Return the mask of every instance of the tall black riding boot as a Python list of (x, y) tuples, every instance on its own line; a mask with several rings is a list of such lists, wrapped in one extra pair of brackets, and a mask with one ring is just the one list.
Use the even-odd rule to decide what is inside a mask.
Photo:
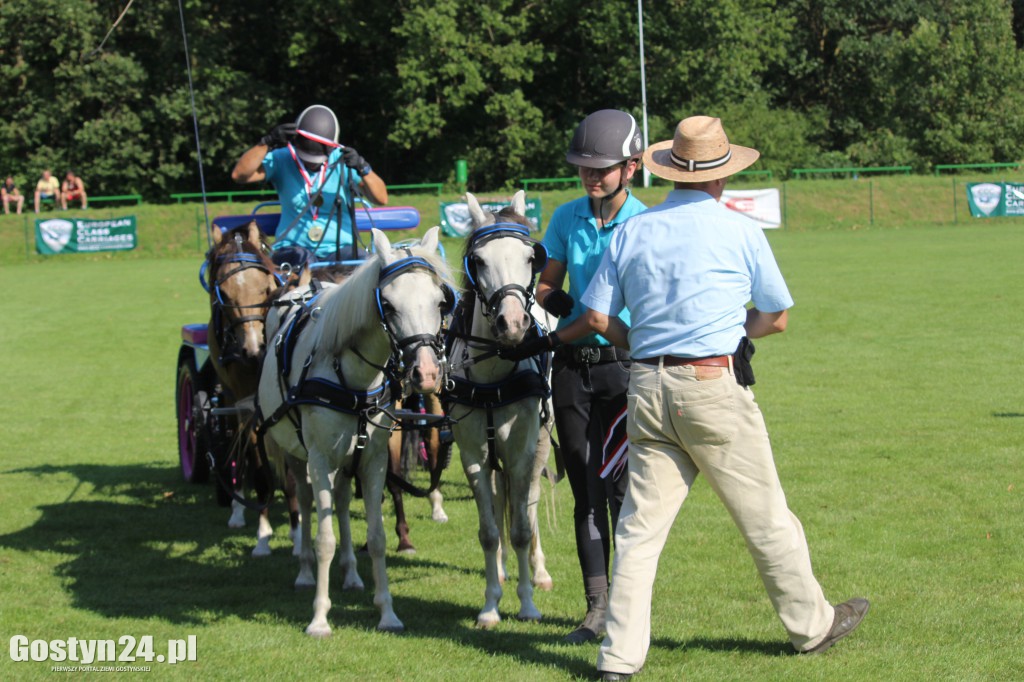
[(608, 602), (608, 595), (607, 590), (593, 595), (587, 595), (587, 612), (580, 626), (566, 636), (562, 641), (569, 644), (581, 644), (592, 641), (604, 635)]

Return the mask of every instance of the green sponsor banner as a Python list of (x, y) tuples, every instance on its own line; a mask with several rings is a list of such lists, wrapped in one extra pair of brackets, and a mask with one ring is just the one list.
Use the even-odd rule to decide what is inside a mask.
[(1002, 182), (998, 183), (967, 183), (967, 195), (971, 215), (975, 217), (989, 217), (1024, 216), (1024, 184)]
[(50, 255), (69, 253), (128, 250), (135, 249), (137, 242), (136, 216), (128, 216), (101, 220), (77, 218), (67, 219), (57, 218), (35, 221), (36, 249), (39, 254)]
[[(440, 202), (440, 220), (443, 234), (450, 237), (459, 237), (467, 235), (471, 229), (471, 221), (467, 203), (452, 203)], [(526, 200), (526, 216), (530, 222), (532, 231), (539, 231), (541, 227), (541, 202), (539, 198)], [(497, 212), (506, 206), (510, 205), (511, 201), (493, 200), (480, 200), (481, 207), (484, 211)]]

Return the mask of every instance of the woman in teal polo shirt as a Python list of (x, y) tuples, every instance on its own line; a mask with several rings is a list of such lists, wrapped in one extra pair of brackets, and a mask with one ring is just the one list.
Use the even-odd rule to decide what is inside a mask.
[[(576, 129), (566, 159), (577, 167), (586, 195), (556, 208), (543, 240), (549, 254), (548, 264), (541, 274), (535, 295), (542, 307), (561, 318), (558, 328), (548, 339), (555, 348), (552, 383), (555, 418), (566, 471), (575, 500), (574, 521), (577, 546), (588, 609), (583, 622), (564, 639), (569, 643), (591, 642), (603, 633), (608, 590), (608, 573), (613, 533), (625, 488), (624, 429), (613, 429), (617, 418), (624, 417), (629, 371), (628, 353), (611, 345), (606, 339), (592, 333), (580, 317), (586, 310), (579, 301), (596, 270), (613, 233), (623, 221), (647, 209), (629, 190), (629, 182), (637, 170), (642, 149), (641, 136), (633, 115), (611, 108), (588, 115)], [(629, 314), (624, 309), (622, 319), (629, 324)], [(568, 292), (562, 289), (568, 274)]]

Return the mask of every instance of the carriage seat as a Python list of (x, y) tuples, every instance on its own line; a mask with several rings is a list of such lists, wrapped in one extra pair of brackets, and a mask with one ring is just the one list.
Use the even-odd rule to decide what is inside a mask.
[[(359, 231), (368, 232), (372, 227), (383, 231), (406, 230), (418, 228), (420, 221), (420, 215), (418, 209), (408, 206), (384, 207), (360, 208), (356, 210), (356, 224)], [(243, 226), (255, 220), (262, 233), (268, 236), (274, 236), (281, 218), (280, 213), (254, 213), (243, 215), (218, 216), (212, 222), (223, 230), (228, 231)]]

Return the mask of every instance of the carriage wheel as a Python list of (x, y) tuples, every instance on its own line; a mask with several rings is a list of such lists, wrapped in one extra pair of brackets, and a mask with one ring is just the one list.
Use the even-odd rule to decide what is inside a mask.
[(206, 447), (206, 415), (204, 407), (208, 400), (206, 392), (199, 387), (198, 376), (190, 361), (186, 359), (179, 366), (176, 388), (176, 396), (178, 431), (179, 456), (183, 477), (187, 482), (202, 483), (208, 480), (209, 468), (205, 457)]

